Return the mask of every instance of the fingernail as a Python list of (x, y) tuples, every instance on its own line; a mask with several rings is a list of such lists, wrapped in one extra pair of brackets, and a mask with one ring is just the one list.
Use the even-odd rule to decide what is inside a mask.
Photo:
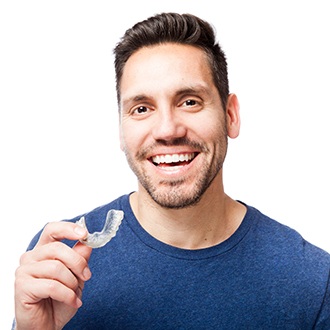
[(81, 299), (77, 298), (76, 301), (77, 308), (80, 308), (81, 307), (83, 303), (82, 303)]
[(91, 277), (91, 272), (89, 268), (87, 266), (83, 271), (83, 276), (85, 280), (89, 280)]
[(74, 228), (75, 233), (79, 235), (80, 236), (85, 236), (86, 234), (86, 229), (83, 228), (78, 225)]

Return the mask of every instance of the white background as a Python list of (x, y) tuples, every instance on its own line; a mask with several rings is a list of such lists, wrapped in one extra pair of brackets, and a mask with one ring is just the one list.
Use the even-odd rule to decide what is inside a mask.
[(237, 94), (241, 104), (242, 128), (240, 138), (230, 141), (230, 148), (224, 171), (226, 191), (233, 197), (259, 208), (262, 212), (296, 229), (308, 240), (330, 252), (328, 203), (330, 179), (329, 133), (329, 116), (330, 56), (329, 39), (330, 23), (327, 1), (289, 1), (236, 0), (218, 1), (119, 1), (7, 1), (0, 2), (0, 134), (1, 154), (0, 169), (1, 216), (0, 329), (9, 329), (13, 315), (13, 292), (14, 273), (21, 255), (34, 235), (46, 222), (70, 218), (108, 202), (120, 195), (135, 190), (136, 183), (119, 148), (112, 50), (125, 30), (138, 21), (163, 11), (191, 12), (213, 23), (228, 58), (231, 91)]

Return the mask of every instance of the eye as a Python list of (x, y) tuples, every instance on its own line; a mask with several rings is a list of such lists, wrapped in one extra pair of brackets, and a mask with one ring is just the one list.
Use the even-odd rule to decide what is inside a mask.
[(182, 98), (178, 104), (178, 106), (181, 110), (186, 111), (190, 113), (197, 112), (202, 110), (204, 106), (204, 102), (202, 98), (198, 96), (190, 95), (188, 95), (183, 98)]
[(187, 100), (182, 104), (189, 107), (194, 106), (197, 104), (197, 101), (192, 99), (189, 99)]
[(136, 108), (135, 108), (133, 112), (135, 114), (144, 114), (148, 112), (148, 108), (145, 106), (140, 106)]

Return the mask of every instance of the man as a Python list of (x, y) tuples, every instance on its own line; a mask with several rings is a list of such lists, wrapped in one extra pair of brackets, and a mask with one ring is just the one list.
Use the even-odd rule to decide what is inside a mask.
[(222, 169), (227, 149), (227, 138), (237, 138), (240, 126), (239, 105), (236, 94), (229, 94), (225, 55), (215, 40), (214, 32), (208, 23), (194, 16), (168, 13), (157, 15), (137, 24), (127, 31), (115, 50), (115, 62), (121, 138), (121, 146), (138, 181), (137, 191), (119, 198), (84, 215), (90, 232), (98, 231), (103, 225), (107, 212), (111, 209), (124, 210), (124, 218), (115, 238), (102, 248), (93, 249), (77, 241), (87, 237), (87, 231), (75, 223), (81, 216), (70, 221), (49, 223), (32, 242), (27, 252), (23, 255), (15, 277), (16, 329), (150, 329), (330, 329), (329, 274), (330, 258), (327, 253), (305, 241), (297, 232), (267, 217), (254, 208), (234, 200), (224, 193)]

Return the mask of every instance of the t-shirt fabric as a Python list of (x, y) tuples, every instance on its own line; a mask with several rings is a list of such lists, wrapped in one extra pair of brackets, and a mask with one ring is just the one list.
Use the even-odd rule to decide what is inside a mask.
[[(254, 329), (330, 329), (330, 299), (329, 282), (330, 254), (304, 240), (296, 231), (264, 215), (256, 209), (247, 205), (247, 212), (240, 226), (232, 236), (225, 241), (213, 247), (196, 250), (187, 250), (174, 247), (159, 241), (146, 232), (135, 218), (129, 202), (129, 195), (125, 195), (84, 215), (89, 232), (100, 231), (103, 227), (107, 212), (111, 209), (124, 210), (124, 218), (115, 237), (104, 247), (93, 250), (89, 263), (93, 278), (86, 282), (83, 294), (83, 305), (64, 329), (84, 330), (115, 329)], [(33, 248), (38, 238), (38, 234), (31, 243), (29, 249)], [(79, 216), (69, 221), (76, 222)], [(75, 242), (64, 242), (70, 245)]]

